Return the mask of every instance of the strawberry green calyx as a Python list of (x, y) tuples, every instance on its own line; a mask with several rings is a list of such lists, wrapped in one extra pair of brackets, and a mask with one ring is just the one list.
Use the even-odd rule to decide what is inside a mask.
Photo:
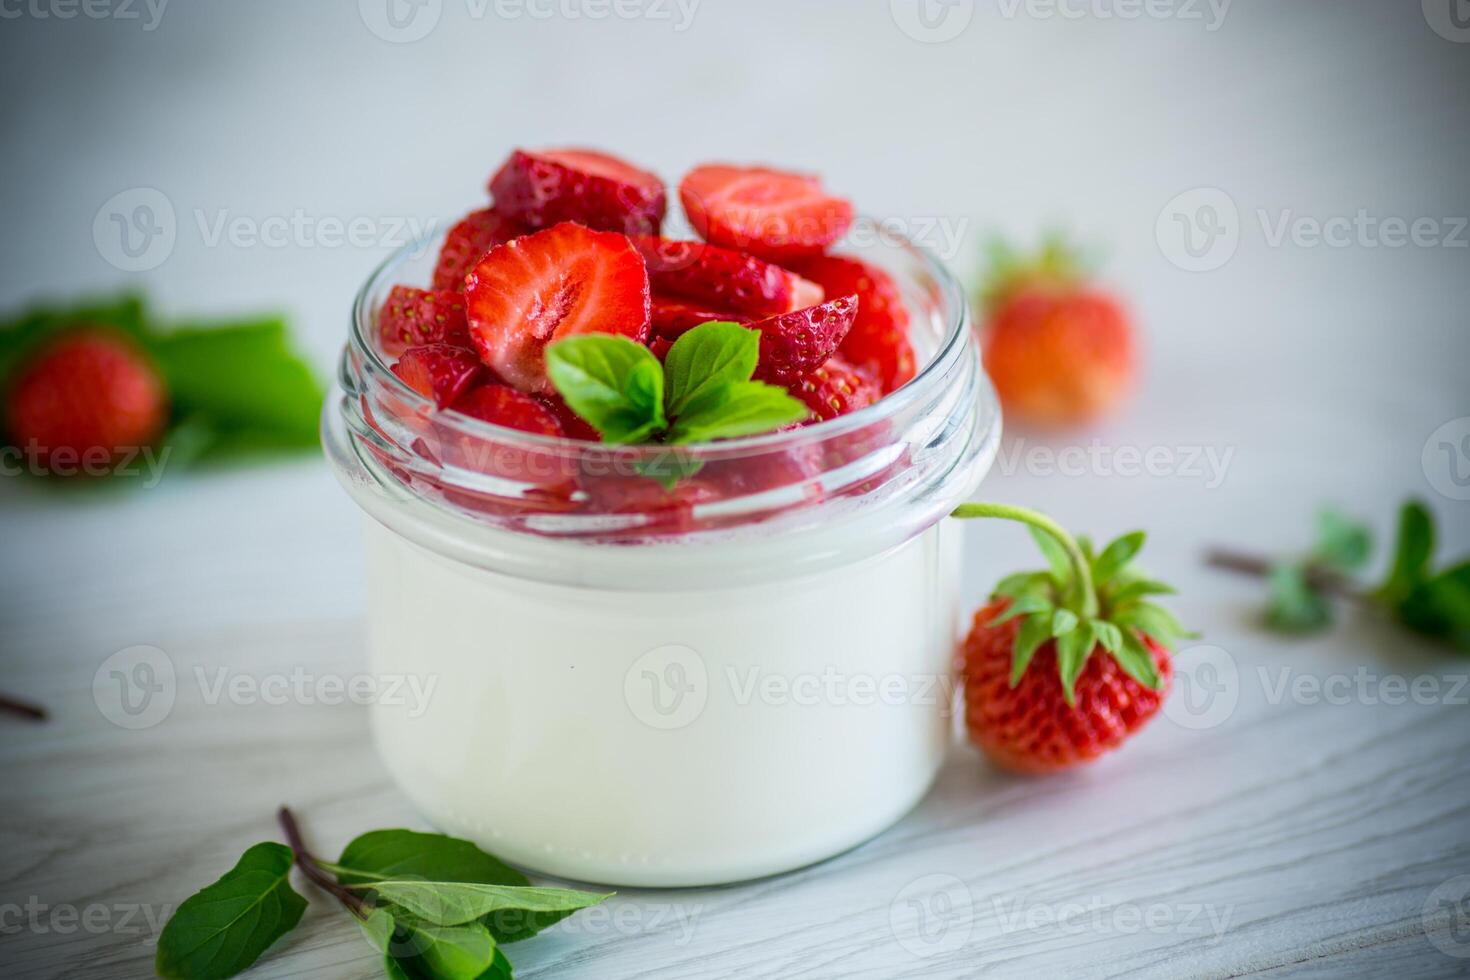
[(1089, 542), (1073, 537), (1052, 519), (1027, 508), (995, 503), (965, 503), (951, 513), (956, 518), (998, 518), (1026, 524), (1048, 561), (1048, 569), (1007, 575), (994, 589), (991, 597), (1007, 599), (1009, 606), (989, 624), (994, 627), (1014, 618), (1021, 620), (1013, 649), (1010, 685), (1015, 688), (1038, 650), (1049, 640), (1055, 641), (1059, 675), (1068, 705), (1075, 705), (1075, 685), (1095, 647), (1101, 646), (1131, 678), (1151, 689), (1160, 690), (1162, 682), (1144, 637), (1172, 650), (1181, 639), (1196, 636), (1183, 628), (1172, 614), (1147, 598), (1174, 592), (1168, 585), (1146, 578), (1131, 567), (1143, 545), (1146, 534), (1139, 530), (1119, 537), (1095, 555)]
[(989, 267), (979, 296), (985, 310), (994, 310), (1016, 294), (1028, 288), (1069, 289), (1085, 279), (1093, 263), (1085, 251), (1069, 242), (1060, 233), (1051, 233), (1044, 239), (1039, 250), (1032, 254), (1025, 253), (1002, 239), (992, 240), (986, 249)]

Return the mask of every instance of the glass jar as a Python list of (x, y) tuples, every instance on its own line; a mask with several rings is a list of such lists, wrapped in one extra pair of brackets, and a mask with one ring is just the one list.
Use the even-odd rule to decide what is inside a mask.
[(940, 766), (951, 737), (951, 659), (958, 630), (958, 530), (941, 519), (972, 492), (994, 458), (1000, 429), (999, 409), (981, 367), (962, 289), (937, 260), (907, 241), (888, 238), (848, 252), (891, 272), (904, 295), (921, 364), (917, 378), (872, 406), (820, 424), (689, 448), (621, 447), (525, 434), (434, 407), (393, 375), (376, 341), (375, 317), (393, 283), (427, 282), (439, 239), (395, 254), (375, 272), (356, 299), (337, 392), (324, 413), (324, 443), (336, 474), (367, 517), (368, 644), (374, 676), (418, 678), (424, 701), (382, 698), (371, 710), (374, 735), (382, 760), (404, 792), (433, 824), (525, 868), (557, 877), (624, 886), (712, 885), (791, 870), (851, 848), (887, 827), (922, 798)]

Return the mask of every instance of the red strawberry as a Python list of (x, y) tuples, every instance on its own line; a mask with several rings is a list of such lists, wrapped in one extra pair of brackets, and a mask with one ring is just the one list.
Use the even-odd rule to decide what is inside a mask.
[(694, 530), (698, 524), (693, 513), (696, 506), (718, 500), (719, 492), (701, 478), (682, 479), (671, 489), (667, 489), (658, 481), (644, 476), (628, 475), (609, 475), (587, 480), (584, 485), (589, 497), (586, 507), (592, 513), (626, 515), (635, 514), (645, 516), (645, 521), (636, 529), (629, 532), (629, 536), (678, 534)]
[(781, 384), (788, 384), (821, 367), (838, 348), (851, 327), (858, 308), (857, 296), (838, 296), (816, 306), (752, 322), (748, 327), (761, 331), (760, 352), (755, 378)]
[[(541, 488), (537, 498), (547, 503), (546, 489), (561, 486), (560, 498), (569, 498), (575, 486), (571, 467), (556, 450), (527, 449), (511, 440), (460, 433), (454, 443), (458, 451), (451, 461), (463, 467), (503, 479), (535, 484)], [(453, 403), (453, 410), (488, 423), (542, 436), (561, 438), (566, 434), (555, 414), (539, 400), (503, 384), (489, 383), (472, 388)]]
[(655, 295), (651, 299), (650, 324), (652, 333), (667, 339), (674, 339), (696, 326), (711, 321), (721, 321), (747, 323), (750, 319), (749, 315), (714, 309), (681, 299)]
[(460, 291), (464, 290), (464, 278), (489, 250), (529, 231), (524, 226), (490, 208), (472, 212), (450, 229), (443, 244), (432, 279), (434, 289)]
[(1026, 262), (1001, 249), (997, 261), (998, 269), (984, 298), (988, 316), (983, 341), (983, 360), (1009, 418), (1041, 427), (1060, 427), (1090, 422), (1117, 405), (1133, 386), (1137, 372), (1133, 330), (1126, 312), (1112, 296), (1086, 286), (1073, 251), (1053, 241), (1034, 262)]
[(887, 273), (875, 266), (848, 257), (824, 256), (798, 264), (795, 269), (802, 275), (820, 285), (828, 295), (856, 294), (859, 301), (858, 311), (852, 327), (839, 349), (845, 359), (874, 376), (886, 395), (911, 379), (916, 374), (916, 356), (909, 337), (909, 314), (897, 285)]
[(680, 197), (689, 220), (701, 237), (715, 245), (746, 251), (775, 262), (819, 254), (846, 232), (854, 218), (850, 202), (827, 194), (816, 177), (762, 168), (709, 164), (693, 169), (680, 184)]
[(516, 239), (489, 252), (466, 278), (466, 299), (471, 338), (483, 361), (504, 381), (525, 392), (546, 394), (553, 390), (545, 373), (544, 350), (548, 344), (571, 335), (595, 332), (622, 334), (642, 344), (647, 339), (649, 320), (649, 286), (645, 262), (626, 237), (617, 233), (596, 232), (570, 222)]
[(397, 356), (410, 347), (432, 344), (446, 344), (467, 348), (470, 343), (463, 296), (459, 291), (439, 290), (424, 290), (402, 285), (394, 285), (379, 314), (379, 331), (381, 347), (388, 356)]
[(873, 404), (882, 396), (873, 380), (835, 354), (825, 363), (788, 386), (788, 390), (807, 405), (813, 414), (813, 421), (826, 421)]
[(596, 229), (634, 234), (657, 234), (667, 203), (662, 179), (609, 155), (590, 150), (566, 149), (531, 152), (517, 149), (491, 178), (489, 188), (498, 210), (533, 228), (544, 228), (570, 220)]
[(553, 437), (564, 437), (563, 428), (555, 414), (539, 400), (502, 384), (490, 383), (473, 388), (454, 401), (452, 409), (489, 423), (526, 432)]
[(663, 336), (657, 336), (652, 339), (649, 344), (650, 349), (661, 363), (666, 359), (667, 355), (673, 344), (673, 341)]
[(483, 375), (484, 367), (474, 353), (466, 349), (445, 344), (431, 344), (407, 349), (392, 368), (393, 373), (416, 391), (433, 400), (437, 408), (444, 408), (456, 402)]
[(687, 297), (710, 308), (726, 309), (756, 315), (783, 313), (821, 302), (824, 297), (819, 287), (778, 266), (747, 254), (695, 241), (677, 241), (640, 235), (632, 240), (648, 263), (651, 286), (657, 292)]
[(112, 464), (119, 454), (147, 447), (159, 437), (168, 418), (167, 397), (163, 380), (130, 340), (112, 329), (83, 325), (70, 331), (36, 351), (15, 375), (8, 394), (5, 419), (12, 444), (49, 465), (59, 476)]
[(540, 400), (555, 417), (567, 438), (578, 440), (600, 442), (602, 437), (598, 431), (574, 412), (558, 394), (540, 396)]
[(959, 651), (959, 673), (964, 686), (965, 720), (970, 737), (998, 766), (1026, 773), (1052, 772), (1087, 763), (1122, 744), (1158, 712), (1168, 691), (1173, 668), (1167, 648), (1189, 635), (1168, 612), (1145, 597), (1172, 590), (1140, 576), (1129, 566), (1145, 540), (1142, 531), (1122, 536), (1097, 554), (1042, 515), (1014, 506), (974, 503), (956, 508), (956, 517), (998, 517), (1028, 524), (1053, 557), (1047, 570), (1010, 575), (997, 586), (991, 602), (976, 613), (970, 634)]

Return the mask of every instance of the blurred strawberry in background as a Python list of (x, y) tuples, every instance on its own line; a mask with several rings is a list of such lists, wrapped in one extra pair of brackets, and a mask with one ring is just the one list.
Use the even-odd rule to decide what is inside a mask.
[(1027, 256), (1001, 242), (990, 247), (990, 272), (979, 298), (984, 362), (1009, 420), (1031, 427), (1056, 429), (1090, 423), (1111, 411), (1130, 393), (1136, 378), (1135, 334), (1125, 309), (1116, 298), (1091, 283), (1081, 254), (1060, 238), (1052, 235), (1035, 256)]

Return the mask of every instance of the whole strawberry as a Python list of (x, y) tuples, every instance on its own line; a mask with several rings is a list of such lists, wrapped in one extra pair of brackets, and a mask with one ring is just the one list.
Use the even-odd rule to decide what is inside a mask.
[(1047, 773), (1079, 766), (1117, 748), (1158, 712), (1169, 689), (1172, 671), (1169, 649), (1189, 635), (1171, 614), (1147, 598), (1173, 590), (1136, 573), (1130, 565), (1145, 541), (1143, 531), (1123, 535), (1097, 554), (1042, 515), (1021, 508), (979, 503), (962, 505), (954, 512), (957, 517), (1000, 517), (1027, 523), (1049, 561), (1049, 569), (1012, 575), (999, 582), (989, 604), (979, 610), (958, 657), (968, 735), (997, 765), (1021, 773)]
[(994, 267), (983, 297), (985, 321), (982, 339), (984, 364), (1009, 418), (1039, 428), (1058, 428), (1092, 422), (1118, 405), (1134, 386), (1136, 371), (1135, 333), (1123, 306), (1107, 293), (1088, 284), (1076, 252), (1054, 239), (1033, 259), (1024, 258), (1002, 245), (993, 250)]
[(137, 348), (121, 334), (107, 328), (79, 326), (35, 352), (12, 379), (6, 397), (5, 425), (10, 442), (60, 473), (76, 472), (79, 466), (110, 465), (120, 454), (152, 444), (162, 432), (167, 418), (167, 399), (163, 381)]

